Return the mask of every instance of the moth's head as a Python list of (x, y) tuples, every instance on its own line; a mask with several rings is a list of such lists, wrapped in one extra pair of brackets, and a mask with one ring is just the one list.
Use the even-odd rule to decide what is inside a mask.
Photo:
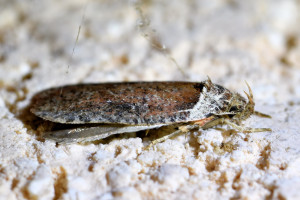
[(249, 93), (245, 93), (248, 99), (248, 101), (238, 93), (233, 94), (230, 105), (229, 112), (233, 114), (232, 120), (238, 122), (242, 121), (250, 117), (255, 112), (254, 109), (255, 104), (253, 98), (253, 94), (251, 89), (249, 85), (246, 83), (248, 87)]

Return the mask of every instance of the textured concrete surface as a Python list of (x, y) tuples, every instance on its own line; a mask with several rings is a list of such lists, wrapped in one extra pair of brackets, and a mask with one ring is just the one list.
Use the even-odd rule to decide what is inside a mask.
[[(145, 18), (135, 8), (134, 2), (122, 1), (24, 1), (0, 1), (0, 199), (222, 199), (300, 199), (300, 136), (299, 132), (300, 106), (300, 3), (296, 0), (260, 1), (223, 1), (219, 0), (185, 1), (144, 1), (139, 6)], [(147, 137), (142, 134), (127, 134), (101, 141), (83, 144), (57, 145), (54, 142), (40, 138), (43, 129), (40, 121), (36, 121), (26, 110), (32, 96), (37, 92), (47, 88), (68, 84), (88, 82), (174, 80), (199, 81), (205, 80), (208, 75), (214, 82), (241, 93), (246, 90), (245, 79), (251, 86), (254, 93), (257, 110), (271, 115), (272, 119), (259, 118), (254, 116), (244, 122), (245, 126), (256, 127), (271, 127), (273, 132), (248, 134), (210, 129), (205, 131), (189, 133), (156, 145), (149, 150), (142, 150), (148, 143), (163, 134), (165, 130), (151, 131)], [(80, 23), (81, 31), (74, 53), (72, 52)], [(176, 60), (182, 71), (169, 59), (170, 55)], [(166, 46), (166, 51), (154, 48), (158, 46)]]

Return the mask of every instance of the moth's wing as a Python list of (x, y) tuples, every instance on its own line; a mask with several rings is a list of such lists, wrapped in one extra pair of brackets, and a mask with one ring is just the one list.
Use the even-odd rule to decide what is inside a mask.
[(62, 130), (53, 131), (44, 133), (43, 137), (47, 139), (54, 140), (55, 142), (62, 143), (70, 143), (85, 142), (98, 140), (103, 139), (115, 134), (127, 133), (132, 132), (136, 132), (149, 129), (158, 128), (162, 126), (165, 126), (167, 124), (160, 124), (160, 125), (138, 126), (111, 126), (107, 125), (92, 127), (88, 127), (72, 129)]
[(106, 123), (132, 125), (173, 124), (171, 123), (185, 122), (188, 118), (190, 110), (197, 104), (202, 90), (204, 86), (203, 82), (199, 83), (183, 82), (133, 82), (129, 83), (114, 83), (92, 84), (66, 86), (59, 88), (54, 88), (43, 91), (35, 95), (32, 100), (31, 112), (42, 118), (53, 122), (71, 124)]

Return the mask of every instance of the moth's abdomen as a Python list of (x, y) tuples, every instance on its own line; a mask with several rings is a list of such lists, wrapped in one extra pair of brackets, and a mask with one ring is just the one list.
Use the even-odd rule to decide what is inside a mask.
[(198, 102), (202, 91), (205, 86), (204, 82), (197, 83), (185, 82), (134, 82), (130, 83), (115, 83), (93, 84), (87, 84), (68, 86), (46, 90), (39, 93), (33, 97), (31, 111), (36, 115), (42, 118), (53, 122), (74, 124), (93, 123), (108, 123), (137, 125), (138, 124), (145, 124), (149, 125), (154, 124), (164, 124), (184, 122), (188, 119), (190, 112)]

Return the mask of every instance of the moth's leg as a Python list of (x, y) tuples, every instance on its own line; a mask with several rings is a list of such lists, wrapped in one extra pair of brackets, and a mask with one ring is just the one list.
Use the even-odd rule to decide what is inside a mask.
[(215, 120), (209, 122), (203, 126), (202, 127), (203, 129), (207, 129), (213, 127), (217, 125), (226, 124), (239, 131), (239, 132), (250, 133), (256, 132), (260, 132), (273, 131), (269, 128), (254, 128), (244, 127), (239, 125), (232, 122), (228, 119), (224, 118), (219, 118)]
[(195, 128), (200, 127), (197, 125), (188, 125), (184, 126), (179, 126), (177, 131), (172, 132), (172, 133), (157, 139), (156, 139), (149, 144), (145, 149), (147, 150), (151, 148), (153, 146), (157, 144), (165, 141), (171, 138), (178, 136), (187, 132)]
[[(204, 123), (201, 127), (201, 125), (199, 126), (203, 129), (208, 129), (218, 125), (224, 124), (224, 120), (226, 119), (222, 118), (218, 118), (214, 120), (212, 120), (210, 121), (205, 124)], [(197, 121), (196, 124), (198, 123)]]
[(272, 118), (270, 115), (266, 114), (256, 111), (254, 111), (254, 114), (260, 117), (268, 118)]
[(228, 119), (224, 119), (224, 124), (230, 125), (230, 126), (239, 131), (244, 133), (248, 133), (261, 132), (272, 131), (272, 129), (268, 128), (257, 128), (243, 127), (238, 125), (234, 123), (229, 121)]
[(148, 130), (145, 130), (145, 135), (147, 136), (149, 133), (150, 129), (146, 129)]
[[(217, 119), (213, 119), (217, 117), (213, 116), (209, 116), (211, 117), (206, 118), (196, 121), (193, 122), (193, 124), (196, 124), (200, 127), (206, 126), (205, 125), (210, 123), (211, 122), (215, 121)], [(211, 125), (210, 127), (212, 127)]]
[[(146, 149), (150, 149), (152, 146), (165, 141), (169, 139), (185, 133), (186, 133), (191, 130), (195, 128), (197, 128), (201, 127), (205, 124), (208, 124), (209, 121), (213, 120), (214, 116), (212, 116), (201, 120), (199, 120), (193, 123), (193, 125), (179, 126), (177, 131), (175, 131), (172, 133), (157, 139), (151, 142), (146, 148)], [(217, 120), (212, 121), (213, 122)], [(211, 125), (214, 126), (216, 125)]]

